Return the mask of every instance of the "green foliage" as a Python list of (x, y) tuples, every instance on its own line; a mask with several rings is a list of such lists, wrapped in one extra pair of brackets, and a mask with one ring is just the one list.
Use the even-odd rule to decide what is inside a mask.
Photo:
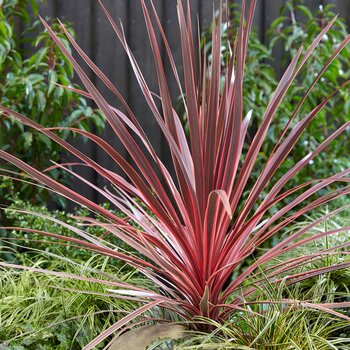
[(265, 305), (264, 315), (252, 314), (249, 307), (233, 320), (224, 325), (216, 324), (211, 321), (206, 321), (216, 329), (210, 334), (202, 335), (198, 335), (178, 345), (173, 349), (180, 350), (202, 350), (207, 349), (224, 350), (228, 349), (243, 350), (279, 350), (290, 349), (307, 350), (311, 349), (324, 350), (329, 350), (333, 349), (344, 350), (348, 349), (350, 342), (350, 337), (342, 332), (342, 336), (334, 337), (334, 332), (341, 332), (346, 326), (345, 322), (336, 320), (328, 315), (322, 314), (321, 315), (303, 308), (289, 308), (282, 304), (273, 306)]
[[(318, 10), (311, 12), (301, 0), (288, 0), (281, 9), (279, 17), (273, 22), (268, 34), (270, 38), (270, 51), (280, 43), (283, 50), (282, 65), (286, 65), (295, 55), (298, 48), (303, 44), (305, 52), (314, 37), (336, 14), (333, 9), (334, 5), (319, 6)], [(282, 113), (276, 118), (274, 135), (270, 135), (270, 144), (265, 144), (264, 151), (267, 152), (275, 141), (276, 137), (288, 120), (291, 112), (299, 102), (306, 90), (310, 86), (320, 70), (339, 44), (349, 35), (343, 18), (337, 18), (333, 26), (321, 42), (317, 51), (306, 63), (288, 93), (286, 103), (287, 114)], [(350, 116), (350, 96), (348, 88), (341, 91), (333, 98), (329, 102), (324, 110), (320, 112), (297, 143), (290, 158), (285, 162), (285, 166), (279, 170), (284, 173), (301, 155), (311, 151), (316, 147), (335, 130), (336, 126), (348, 121)], [(320, 80), (312, 90), (297, 117), (296, 122), (310, 111), (343, 82), (350, 79), (350, 70), (349, 63), (350, 49), (348, 45), (338, 56), (323, 75)], [(345, 169), (349, 166), (349, 160), (343, 149), (350, 149), (350, 130), (348, 130), (330, 145), (331, 158), (324, 153), (319, 156), (295, 179), (299, 182), (323, 177)]]
[[(98, 226), (84, 226), (83, 218), (91, 215), (88, 209), (81, 208), (70, 214), (59, 210), (51, 211), (45, 206), (34, 205), (19, 198), (18, 193), (11, 198), (11, 204), (4, 212), (4, 220), (11, 223), (11, 226), (49, 232), (62, 235), (68, 237), (77, 237), (71, 230), (61, 224), (63, 222), (79, 229), (84, 228), (85, 232), (95, 237), (104, 237), (106, 230)], [(30, 233), (16, 230), (16, 231), (7, 232), (7, 238), (2, 241), (6, 246), (18, 249), (3, 249), (2, 255), (7, 257), (6, 260), (23, 260), (23, 258), (29, 258), (32, 262), (36, 262), (38, 258), (38, 251), (44, 251), (52, 254), (56, 254), (81, 261), (88, 260), (92, 253), (71, 244), (62, 244), (61, 241), (51, 237), (45, 237), (36, 233)], [(119, 249), (131, 249), (124, 242), (112, 236), (108, 238), (109, 242), (119, 247)], [(123, 217), (123, 215), (110, 209), (108, 204), (102, 204), (103, 207), (118, 216)], [(125, 265), (114, 259), (114, 263), (119, 266)], [(9, 182), (4, 182), (9, 186)]]
[[(0, 104), (24, 114), (44, 126), (75, 127), (88, 130), (93, 126), (100, 132), (104, 126), (104, 120), (99, 111), (92, 109), (84, 98), (75, 93), (55, 84), (60, 84), (73, 87), (73, 71), (72, 66), (57, 47), (49, 38), (49, 34), (43, 29), (37, 20), (33, 23), (28, 11), (28, 6), (30, 6), (36, 18), (38, 9), (38, 1), (32, 0), (11, 0), (0, 3)], [(2, 149), (14, 154), (35, 167), (42, 170), (52, 165), (51, 160), (57, 162), (64, 154), (58, 145), (37, 131), (23, 126), (20, 122), (0, 114), (0, 137)], [(47, 198), (42, 190), (23, 184), (18, 184), (16, 189), (21, 191), (22, 198), (32, 198), (38, 203), (45, 203)], [(69, 43), (63, 35), (58, 23), (52, 20), (52, 27), (65, 45), (69, 49)], [(50, 172), (52, 177), (64, 180), (68, 177), (57, 169)], [(60, 133), (63, 139), (74, 136), (73, 132), (65, 130)], [(23, 24), (23, 29), (19, 31), (16, 25), (18, 18)], [(73, 29), (68, 27), (69, 32), (74, 35)]]
[[(267, 284), (259, 298), (253, 305), (247, 305), (228, 322), (224, 324), (220, 324), (207, 319), (200, 320), (214, 330), (209, 334), (198, 334), (174, 346), (176, 350), (232, 349), (241, 350), (276, 350), (293, 349), (304, 350), (315, 349), (319, 350), (348, 349), (350, 342), (349, 322), (344, 321), (325, 313), (309, 309), (302, 305), (295, 304), (289, 305), (284, 303), (284, 298), (289, 298), (295, 300), (306, 300), (318, 303), (322, 301), (334, 302), (335, 294), (327, 294), (328, 288), (324, 285), (315, 285), (305, 294), (299, 283), (289, 290), (283, 282), (277, 291)], [(267, 300), (273, 300), (272, 305)]]
[[(248, 148), (262, 119), (266, 107), (277, 85), (277, 75), (273, 67), (274, 64), (286, 66), (295, 55), (298, 48), (303, 45), (305, 52), (315, 36), (336, 15), (333, 10), (333, 5), (320, 6), (314, 13), (309, 10), (302, 0), (288, 0), (280, 10), (280, 16), (274, 20), (265, 36), (269, 39), (269, 45), (265, 45), (259, 38), (254, 27), (250, 37), (247, 54), (247, 62), (245, 66), (243, 116), (252, 110), (252, 119), (250, 128), (246, 138), (245, 148)], [(338, 17), (334, 25), (321, 42), (316, 53), (309, 58), (293, 83), (279, 108), (273, 121), (259, 155), (260, 160), (256, 165), (250, 181), (253, 185), (261, 171), (261, 167), (265, 163), (276, 143), (278, 138), (307, 89), (312, 83), (315, 77), (336, 48), (347, 36), (347, 31), (344, 19)], [(282, 175), (300, 160), (302, 156), (313, 150), (339, 126), (349, 120), (350, 112), (350, 96), (348, 88), (338, 93), (317, 116), (301, 136), (291, 153), (276, 172), (276, 179)], [(323, 178), (349, 167), (350, 163), (344, 149), (350, 149), (350, 128), (345, 133), (331, 143), (328, 151), (321, 154), (291, 180), (288, 186), (292, 187), (296, 185), (317, 178)], [(340, 85), (341, 81), (345, 81), (350, 78), (349, 58), (350, 49), (348, 45), (333, 62), (313, 89), (290, 127), (294, 125)], [(240, 16), (240, 7), (232, 3), (231, 8), (231, 22), (222, 24), (223, 53), (222, 58), (223, 68), (230, 54), (226, 48), (226, 39), (232, 42), (236, 34)], [(211, 27), (203, 34), (202, 45), (211, 48)], [(283, 57), (281, 62), (276, 62), (275, 56), (278, 45), (282, 46)], [(332, 158), (325, 153), (332, 153)], [(245, 195), (249, 194), (248, 190)]]
[[(4, 344), (8, 350), (68, 350), (79, 350), (88, 342), (109, 326), (136, 308), (137, 304), (114, 297), (105, 285), (70, 278), (55, 276), (28, 271), (21, 271), (0, 269), (0, 344)], [(54, 259), (48, 259), (42, 254), (33, 267), (45, 268), (48, 264), (51, 270), (61, 270), (84, 277), (97, 277), (94, 271), (99, 270), (99, 278), (104, 273), (111, 275), (124, 281), (132, 281), (140, 285), (144, 285), (144, 280), (136, 278), (132, 272), (123, 270), (123, 268), (113, 266), (109, 263), (109, 259), (93, 256), (79, 263), (58, 256)], [(33, 265), (32, 261), (26, 261), (27, 265)]]
[[(104, 330), (136, 308), (138, 304), (113, 295), (106, 285), (66, 277), (55, 276), (30, 271), (10, 270), (0, 268), (0, 344), (6, 344), (8, 350), (53, 350), (80, 349)], [(17, 230), (8, 232), (8, 237), (0, 241), (0, 259), (22, 265), (90, 278), (104, 279), (105, 277), (151, 288), (155, 288), (138, 271), (116, 259), (104, 258), (93, 252), (53, 238)], [(91, 215), (89, 211), (82, 208), (70, 214), (58, 210), (50, 211), (44, 206), (33, 205), (20, 199), (17, 193), (10, 194), (12, 204), (4, 212), (4, 218), (14, 226), (50, 232), (69, 237), (76, 237), (75, 233), (58, 222), (62, 222), (81, 229), (83, 225), (83, 217)], [(85, 232), (96, 237), (102, 237), (106, 232), (102, 227), (94, 226), (84, 227)], [(119, 250), (130, 249), (126, 244), (114, 237), (109, 237), (109, 241), (117, 246)], [(13, 183), (7, 179), (3, 183), (13, 191)], [(102, 206), (117, 215), (121, 215), (110, 209), (107, 203)], [(102, 343), (100, 349), (107, 343)]]
[[(2, 270), (0, 274), (0, 287), (2, 291), (0, 299), (0, 342), (9, 342), (9, 350), (24, 350), (79, 349), (123, 315), (135, 309), (136, 305), (120, 299), (95, 293), (109, 294), (104, 285), (24, 271)], [(200, 333), (192, 334), (187, 340), (174, 342), (162, 342), (151, 347), (153, 349), (176, 349), (180, 350), (209, 349), (285, 349), (288, 345), (293, 349), (346, 349), (350, 344), (349, 323), (334, 317), (305, 308), (285, 306), (281, 300), (287, 298), (318, 303), (322, 302), (331, 303), (339, 299), (347, 301), (348, 292), (343, 292), (349, 281), (349, 269), (336, 271), (301, 282), (290, 289), (280, 286), (278, 290), (267, 285), (260, 298), (264, 300), (281, 301), (280, 304), (262, 305), (251, 305), (246, 307), (246, 311), (235, 314), (231, 321), (221, 325), (210, 320), (196, 320), (196, 322), (207, 322), (213, 330), (209, 335)], [(49, 238), (43, 242), (37, 234), (35, 239), (19, 231), (16, 237), (24, 240), (28, 250), (17, 256), (23, 264), (58, 271), (63, 271), (83, 276), (91, 276), (101, 277), (101, 272), (135, 283), (139, 286), (146, 284), (146, 280), (133, 273), (130, 268), (115, 264), (115, 260), (104, 259), (92, 253), (68, 249), (66, 246), (61, 246)], [(17, 213), (9, 209), (6, 214), (15, 219), (15, 224), (38, 229), (47, 229), (69, 235), (70, 233), (62, 226), (29, 214)], [(343, 232), (329, 238), (319, 240), (292, 253), (298, 256), (312, 252), (316, 243), (319, 248), (329, 248), (347, 242), (348, 232)], [(335, 217), (309, 231), (309, 235), (340, 227), (347, 224), (346, 215)], [(311, 266), (304, 266), (302, 270), (340, 263), (344, 257), (340, 255), (323, 259)], [(12, 207), (38, 211), (43, 214), (50, 214), (46, 208), (35, 207), (16, 199)], [(50, 215), (67, 223), (78, 224), (62, 212), (56, 211)], [(90, 228), (91, 233), (101, 234), (101, 228)], [(29, 247), (46, 250), (46, 254), (36, 251), (30, 251)], [(289, 254), (280, 258), (279, 262), (294, 257)], [(298, 224), (294, 229), (313, 221), (309, 220)], [(86, 215), (85, 210), (81, 210), (79, 215)], [(116, 310), (125, 310), (120, 315)], [(84, 291), (78, 293), (71, 290)]]
[[(300, 256), (304, 256), (312, 254), (316, 251), (323, 251), (331, 249), (330, 254), (322, 256), (316, 256), (314, 260), (298, 268), (298, 272), (308, 271), (308, 269), (323, 268), (346, 262), (350, 260), (349, 253), (346, 246), (349, 241), (349, 236), (350, 230), (344, 229), (343, 231), (320, 238), (311, 243), (300, 246), (287, 254), (282, 255), (275, 263), (279, 263)], [(350, 268), (330, 272), (327, 274), (310, 278), (300, 283), (300, 288), (307, 293), (311, 292), (316, 285), (320, 295), (332, 295), (336, 294), (340, 298), (349, 302)], [(328, 232), (350, 226), (349, 214), (349, 210), (344, 210), (344, 212), (326, 220), (308, 231), (304, 238)], [(305, 220), (292, 227), (285, 235), (288, 235), (302, 227), (306, 226), (316, 219), (329, 212), (321, 212), (315, 213), (311, 216), (306, 216)], [(322, 294), (319, 290), (323, 288)], [(340, 248), (332, 250), (336, 247)], [(309, 298), (308, 294), (306, 297)]]

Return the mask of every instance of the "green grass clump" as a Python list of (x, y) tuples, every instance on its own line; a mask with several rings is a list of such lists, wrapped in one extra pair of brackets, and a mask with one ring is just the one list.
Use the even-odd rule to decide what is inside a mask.
[[(263, 290), (259, 299), (253, 304), (248, 303), (242, 311), (236, 313), (232, 319), (224, 324), (219, 324), (211, 320), (206, 319), (200, 320), (213, 329), (210, 334), (197, 334), (174, 346), (174, 350), (202, 350), (206, 349), (219, 350), (233, 349), (240, 350), (284, 350), (288, 349), (303, 350), (348, 350), (350, 346), (350, 323), (330, 314), (302, 306), (300, 303), (286, 304), (284, 299), (305, 300), (316, 304), (322, 301), (331, 303), (337, 298), (337, 294), (327, 294), (328, 290), (324, 285), (314, 285), (306, 296), (300, 283), (290, 289), (282, 282), (277, 291), (268, 286)], [(271, 299), (273, 303), (266, 302)]]
[(282, 305), (266, 306), (264, 313), (259, 315), (251, 314), (247, 307), (247, 312), (242, 312), (230, 322), (223, 325), (220, 325), (208, 320), (207, 322), (216, 328), (210, 335), (197, 335), (174, 347), (177, 350), (200, 350), (208, 349), (223, 350), (227, 349), (246, 350), (284, 350), (288, 349), (303, 350), (324, 350), (337, 349), (342, 350), (349, 349), (350, 345), (350, 338), (345, 333), (334, 337), (334, 333), (342, 330), (346, 328), (346, 322), (337, 320), (329, 315), (316, 313), (306, 309), (298, 309), (286, 307)]
[[(60, 350), (75, 349), (79, 350), (106, 328), (136, 308), (138, 304), (125, 300), (118, 299), (105, 285), (70, 278), (55, 276), (29, 271), (0, 269), (0, 344), (5, 343), (7, 350), (47, 350), (56, 349)], [(107, 259), (96, 256), (92, 256), (88, 261), (82, 263), (56, 258), (49, 266), (50, 270), (64, 270), (71, 274), (88, 277), (111, 278), (129, 281), (133, 278), (133, 283), (141, 285), (146, 282), (136, 277), (133, 273), (110, 265)], [(33, 267), (47, 267), (48, 262), (41, 258)]]

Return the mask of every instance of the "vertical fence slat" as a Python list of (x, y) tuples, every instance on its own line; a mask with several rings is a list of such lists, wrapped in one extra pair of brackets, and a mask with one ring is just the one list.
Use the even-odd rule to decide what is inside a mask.
[[(264, 21), (262, 29), (264, 33), (264, 44), (268, 45), (270, 39), (265, 35), (270, 27), (272, 22), (278, 17), (280, 12), (280, 8), (282, 7), (285, 2), (284, 0), (274, 0), (272, 5), (270, 1), (265, 1), (264, 13), (263, 14)], [(272, 63), (278, 77), (282, 75), (285, 67), (282, 67), (281, 65), (283, 53), (281, 46), (276, 46), (278, 47), (274, 47), (272, 54), (274, 60)]]
[(350, 31), (350, 1), (348, 0), (336, 0), (336, 11), (346, 20), (348, 31)]
[(51, 18), (55, 18), (57, 14), (56, 13), (56, 3), (54, 0), (52, 1), (44, 2), (40, 2), (39, 5), (39, 14), (44, 18), (46, 17)]
[(211, 1), (201, 0), (199, 6), (200, 4), (199, 16), (200, 14), (200, 21), (201, 29), (202, 31), (210, 25), (212, 20), (213, 6), (214, 3), (214, 7), (217, 11), (220, 1), (218, 0)]
[[(97, 66), (102, 70), (125, 98), (127, 97), (128, 74), (128, 64), (125, 51), (120, 43), (102, 9), (98, 4), (96, 9), (94, 21), (95, 38), (94, 47), (96, 62)], [(128, 7), (126, 1), (121, 1), (107, 0), (104, 4), (113, 18), (118, 24), (121, 19), (123, 26), (127, 25), (127, 21)], [(117, 137), (109, 125), (106, 125), (102, 137), (110, 143), (122, 156), (126, 157), (126, 151), (122, 144)], [(103, 167), (121, 174), (121, 170), (108, 156), (105, 152), (96, 146), (96, 156), (99, 162)], [(107, 89), (102, 81), (97, 78), (96, 85), (110, 104), (118, 108), (121, 108), (120, 104), (114, 94)], [(106, 184), (101, 177), (97, 177), (97, 182), (100, 187), (104, 187)], [(99, 201), (105, 200), (100, 194)]]
[[(157, 79), (154, 66), (152, 50), (148, 40), (148, 36), (142, 9), (138, 0), (131, 0), (130, 2), (128, 22), (126, 23), (128, 26), (128, 37), (130, 47), (140, 67), (148, 86), (153, 92), (158, 93), (157, 84)], [(135, 114), (145, 131), (158, 155), (161, 155), (162, 143), (162, 135), (157, 123), (152, 114), (147, 104), (134, 75), (129, 64), (128, 101), (131, 105)], [(160, 18), (162, 18), (163, 1), (157, 0), (154, 3), (157, 9)]]
[[(57, 8), (57, 16), (63, 20), (73, 23), (74, 30), (76, 31), (78, 43), (89, 57), (94, 61), (94, 40), (93, 38), (95, 34), (94, 29), (94, 25), (95, 19), (94, 15), (96, 2), (95, 0), (59, 0)], [(71, 186), (76, 189), (82, 194), (90, 199), (95, 200), (97, 199), (97, 195), (95, 191), (81, 182), (73, 178)], [(88, 156), (92, 158), (96, 158), (95, 146), (89, 142), (82, 143), (81, 140), (74, 140), (74, 145), (84, 152)], [(81, 174), (90, 181), (94, 183), (96, 182), (96, 176), (95, 172), (87, 167), (77, 167), (76, 171)], [(87, 70), (86, 71), (92, 80), (93, 78), (91, 73)], [(81, 62), (80, 58), (78, 61)]]
[[(172, 50), (174, 60), (175, 60), (179, 76), (182, 77), (183, 73), (183, 67), (181, 57), (181, 50), (179, 46), (179, 40), (180, 36), (178, 28), (177, 11), (175, 6), (169, 2), (165, 2), (163, 6), (163, 28), (168, 40), (169, 45)], [(168, 57), (163, 47), (163, 55), (164, 69), (167, 77), (168, 85), (171, 96), (173, 103), (176, 103), (177, 97), (179, 96), (180, 92), (177, 86), (171, 66)], [(171, 157), (169, 149), (166, 141), (163, 137), (162, 142), (162, 158), (165, 164), (171, 164)], [(178, 48), (175, 51), (174, 48)]]

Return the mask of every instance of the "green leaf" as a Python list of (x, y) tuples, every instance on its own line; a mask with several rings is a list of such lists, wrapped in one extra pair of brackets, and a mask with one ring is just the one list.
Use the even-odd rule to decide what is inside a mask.
[(42, 62), (44, 58), (46, 58), (48, 50), (48, 48), (44, 48), (40, 49), (36, 55), (35, 64), (36, 69), (38, 69), (39, 66)]
[(41, 142), (46, 146), (47, 150), (50, 150), (52, 147), (52, 141), (46, 136), (40, 133), (39, 133), (35, 135), (35, 138), (39, 140)]
[(24, 142), (23, 145), (24, 150), (28, 150), (32, 145), (33, 141), (33, 134), (30, 132), (25, 132), (22, 134), (22, 138)]
[(43, 75), (39, 74), (31, 74), (27, 76), (27, 77), (30, 81), (32, 85), (33, 86), (40, 82), (44, 81), (44, 79)]
[(5, 47), (1, 44), (0, 45), (0, 65), (2, 65), (6, 58), (6, 51)]
[(25, 80), (25, 93), (27, 97), (31, 94), (33, 93), (33, 86), (31, 81), (27, 78)]
[(301, 5), (299, 5), (295, 7), (295, 9), (301, 12), (306, 16), (308, 20), (313, 19), (313, 15), (311, 11), (305, 6)]
[(49, 79), (48, 95), (50, 95), (55, 87), (56, 87), (55, 82), (56, 84), (58, 79), (56, 71), (52, 70), (49, 73), (48, 79)]
[(31, 8), (32, 6), (33, 13), (35, 17), (38, 15), (39, 7), (38, 1), (36, 0), (30, 0)]
[(42, 112), (45, 110), (46, 104), (47, 101), (44, 92), (40, 90), (38, 90), (36, 94), (36, 95), (38, 106), (39, 111)]

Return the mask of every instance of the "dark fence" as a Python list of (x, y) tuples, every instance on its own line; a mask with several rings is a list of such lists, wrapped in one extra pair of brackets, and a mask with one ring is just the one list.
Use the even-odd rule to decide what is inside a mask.
[[(125, 97), (146, 131), (159, 155), (166, 161), (168, 154), (159, 130), (147, 107), (137, 83), (134, 78), (124, 52), (106, 19), (99, 5), (97, 0), (48, 0), (41, 10), (42, 16), (57, 17), (64, 21), (72, 22), (77, 34), (78, 41), (84, 50), (107, 75)], [(116, 20), (120, 19), (132, 50), (150, 86), (155, 87), (156, 82), (151, 49), (148, 43), (147, 34), (140, 4), (140, 0), (104, 0), (105, 5), (110, 13)], [(174, 50), (175, 59), (178, 63), (181, 73), (181, 51), (178, 47), (178, 32), (176, 0), (154, 0), (171, 46)], [(279, 8), (286, 2), (283, 0), (258, 0), (255, 18), (255, 25), (262, 41), (266, 41), (265, 34), (271, 23), (278, 16)], [(212, 16), (213, 0), (189, 0), (194, 21), (198, 15), (202, 29), (209, 25)], [(308, 0), (304, 2), (312, 9), (322, 5), (334, 3), (337, 12), (350, 23), (350, 0), (335, 0), (331, 1), (319, 0)], [(98, 160), (102, 165), (113, 169), (106, 156), (93, 145), (88, 144), (84, 146), (86, 154)], [(126, 153), (111, 131), (107, 127), (104, 137), (128, 158)], [(110, 102), (115, 103), (112, 96), (104, 87), (102, 83), (91, 76), (93, 80)], [(97, 194), (82, 185), (81, 192), (93, 199), (97, 200)], [(101, 185), (100, 181), (92, 171), (84, 170), (86, 176), (93, 182)], [(174, 85), (174, 93), (172, 97), (176, 100), (177, 92)], [(169, 74), (170, 68), (166, 62), (165, 67)], [(280, 70), (277, 59), (276, 70)], [(214, 0), (216, 7), (220, 1)]]

